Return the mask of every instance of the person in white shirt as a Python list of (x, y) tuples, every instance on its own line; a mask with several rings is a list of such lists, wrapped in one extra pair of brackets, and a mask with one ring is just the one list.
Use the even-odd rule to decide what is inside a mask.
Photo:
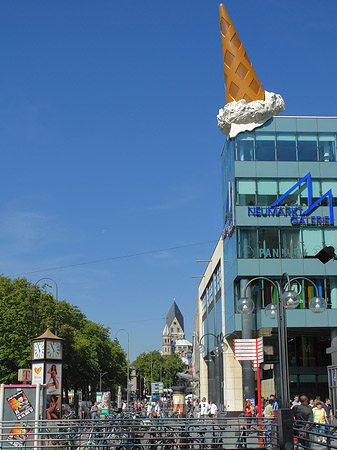
[(217, 416), (218, 410), (217, 406), (214, 401), (211, 401), (210, 404), (210, 417), (215, 418)]
[(205, 418), (208, 414), (208, 404), (205, 397), (203, 397), (202, 400), (199, 405), (200, 407), (200, 416), (201, 418)]
[(147, 417), (150, 417), (152, 412), (152, 407), (151, 402), (148, 402), (147, 409)]
[(160, 411), (161, 413), (160, 407), (160, 403), (158, 400), (155, 406), (154, 411), (156, 415), (157, 419), (158, 418), (160, 417)]

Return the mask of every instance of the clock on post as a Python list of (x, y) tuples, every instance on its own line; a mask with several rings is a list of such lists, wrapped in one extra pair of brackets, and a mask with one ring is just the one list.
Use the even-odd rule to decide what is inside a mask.
[(62, 361), (63, 339), (55, 335), (47, 328), (44, 334), (32, 340), (32, 384), (40, 384), (45, 386), (46, 394), (46, 407), (45, 416), (48, 420), (60, 418), (61, 405), (62, 379)]

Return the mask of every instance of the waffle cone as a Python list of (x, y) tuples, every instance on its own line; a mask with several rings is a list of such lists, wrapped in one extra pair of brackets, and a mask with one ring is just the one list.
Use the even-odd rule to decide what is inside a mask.
[(248, 102), (256, 100), (264, 100), (265, 96), (264, 90), (247, 55), (243, 46), (223, 4), (220, 4), (220, 21), (224, 71), (225, 78), (226, 98), (227, 103), (244, 99)]

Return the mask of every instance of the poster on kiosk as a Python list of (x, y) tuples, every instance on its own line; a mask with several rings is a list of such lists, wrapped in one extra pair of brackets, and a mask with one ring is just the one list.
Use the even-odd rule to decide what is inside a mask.
[(9, 444), (8, 447), (2, 443), (3, 448), (11, 448), (11, 446), (19, 448), (28, 447), (32, 448), (34, 436), (30, 424), (32, 420), (38, 420), (40, 411), (40, 386), (22, 384), (16, 385), (6, 385), (2, 384), (1, 389), (2, 393), (1, 397), (0, 412), (0, 416), (3, 422), (9, 422), (11, 426), (7, 426), (2, 430), (3, 440)]

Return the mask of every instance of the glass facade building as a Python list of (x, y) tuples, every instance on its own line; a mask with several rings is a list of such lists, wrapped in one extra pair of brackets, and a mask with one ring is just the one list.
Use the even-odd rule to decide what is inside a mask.
[[(222, 153), (224, 238), (223, 247), (224, 255), (223, 292), (219, 291), (216, 276), (209, 287), (202, 302), (205, 331), (212, 329), (216, 335), (221, 328), (223, 332), (240, 334), (242, 330), (242, 319), (236, 307), (246, 282), (255, 277), (262, 276), (277, 280), (286, 272), (292, 277), (308, 277), (317, 284), (320, 295), (328, 300), (328, 310), (319, 315), (312, 313), (307, 306), (314, 295), (313, 287), (306, 281), (298, 282), (295, 287), (300, 294), (301, 302), (297, 309), (287, 311), (290, 381), (291, 395), (298, 393), (314, 397), (319, 394), (322, 398), (328, 394), (327, 375), (327, 366), (331, 364), (330, 356), (325, 353), (337, 329), (337, 268), (333, 263), (323, 264), (314, 256), (325, 246), (330, 245), (337, 249), (337, 157), (336, 152), (337, 118), (313, 117), (274, 117), (261, 127), (251, 132), (240, 133), (236, 138), (226, 140)], [(250, 291), (255, 304), (252, 323), (254, 337), (264, 336), (265, 346), (265, 362), (262, 366), (262, 395), (267, 396), (278, 389), (277, 323), (265, 316), (264, 309), (268, 304), (275, 301), (275, 293), (268, 282), (262, 280)], [(224, 315), (221, 314), (221, 302), (217, 303), (220, 297), (224, 298)]]

